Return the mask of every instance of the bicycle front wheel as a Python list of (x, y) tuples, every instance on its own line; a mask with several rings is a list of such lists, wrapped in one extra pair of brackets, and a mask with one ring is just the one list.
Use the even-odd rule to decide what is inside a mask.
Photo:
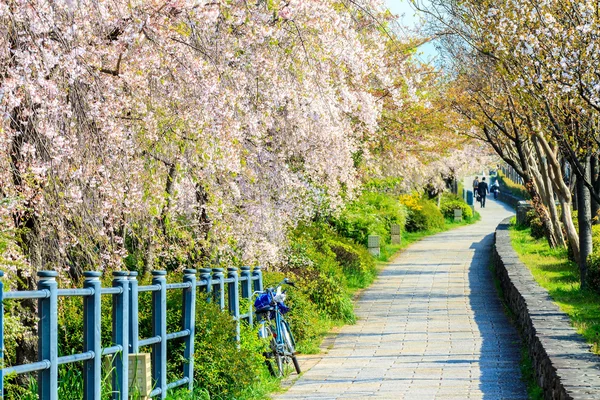
[(284, 340), (285, 354), (286, 358), (289, 360), (291, 359), (297, 374), (301, 374), (301, 369), (295, 353), (296, 353), (295, 348), (295, 343), (293, 337), (289, 328), (289, 324), (284, 320), (281, 325), (282, 332)]

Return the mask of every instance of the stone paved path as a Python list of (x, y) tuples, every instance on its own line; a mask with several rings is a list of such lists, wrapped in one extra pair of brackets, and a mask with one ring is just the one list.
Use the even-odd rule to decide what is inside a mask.
[(527, 399), (525, 386), (520, 380), (520, 341), (515, 328), (509, 324), (498, 299), (488, 265), (494, 229), (500, 221), (511, 214), (502, 204), (489, 200), (486, 209), (479, 209), (483, 220), (475, 225), (432, 236), (412, 245), (393, 263), (382, 272), (379, 278), (363, 295), (357, 305), (358, 323), (341, 330), (328, 354), (296, 381), (288, 391), (275, 398), (281, 399), (323, 399), (378, 398), (418, 400), (423, 399), (503, 399)]

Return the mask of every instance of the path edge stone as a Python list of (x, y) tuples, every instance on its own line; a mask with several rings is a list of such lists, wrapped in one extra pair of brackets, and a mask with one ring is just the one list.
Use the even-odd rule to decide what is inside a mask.
[(515, 321), (531, 357), (536, 380), (544, 392), (544, 398), (550, 400), (559, 400), (568, 399), (579, 400), (598, 399), (600, 395), (600, 357), (592, 353), (590, 347), (571, 325), (569, 317), (554, 304), (547, 291), (537, 284), (528, 268), (521, 262), (512, 246), (509, 234), (510, 217), (502, 221), (496, 229), (492, 257), (495, 271), (501, 287), (505, 303), (515, 316)]

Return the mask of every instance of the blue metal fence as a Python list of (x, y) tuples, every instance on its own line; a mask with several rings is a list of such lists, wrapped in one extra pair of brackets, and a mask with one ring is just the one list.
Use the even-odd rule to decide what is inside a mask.
[[(182, 283), (167, 283), (165, 270), (152, 271), (152, 283), (146, 286), (138, 286), (137, 272), (118, 271), (113, 274), (112, 287), (103, 288), (100, 280), (101, 272), (84, 272), (83, 289), (59, 289), (56, 281), (57, 273), (53, 271), (40, 271), (37, 290), (3, 292), (3, 284), (0, 280), (0, 365), (4, 366), (4, 300), (15, 299), (38, 299), (38, 362), (0, 369), (0, 398), (4, 398), (4, 378), (9, 375), (38, 372), (38, 398), (45, 400), (58, 400), (58, 365), (83, 361), (84, 400), (101, 399), (101, 357), (114, 354), (112, 378), (113, 399), (125, 400), (129, 397), (128, 366), (128, 354), (139, 353), (139, 347), (151, 345), (153, 390), (149, 396), (164, 399), (169, 389), (184, 386), (191, 390), (193, 385), (195, 318), (195, 306), (197, 289), (208, 294), (208, 299), (217, 302), (223, 311), (227, 300), (228, 310), (237, 323), (236, 339), (239, 340), (241, 319), (246, 319), (253, 324), (253, 309), (250, 301), (244, 314), (240, 314), (240, 298), (250, 298), (253, 292), (264, 289), (261, 268), (242, 267), (238, 275), (238, 268), (227, 268), (226, 276), (223, 268), (199, 269), (199, 278), (195, 269), (185, 269)], [(83, 296), (84, 349), (82, 353), (63, 356), (58, 356), (58, 319), (57, 300), (59, 296)], [(184, 342), (184, 355), (183, 378), (173, 382), (167, 382), (167, 341), (182, 338)], [(182, 328), (179, 332), (167, 332), (167, 290), (181, 289), (183, 293)], [(138, 297), (141, 292), (152, 292), (152, 337), (139, 339)], [(112, 295), (112, 347), (101, 347), (101, 295)], [(4, 276), (0, 270), (0, 278)]]

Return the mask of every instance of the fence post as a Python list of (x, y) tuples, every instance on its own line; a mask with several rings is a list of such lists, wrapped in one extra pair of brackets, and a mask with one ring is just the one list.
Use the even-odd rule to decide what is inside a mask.
[(219, 281), (218, 285), (220, 290), (217, 292), (213, 290), (213, 294), (216, 302), (218, 295), (219, 304), (222, 311), (225, 307), (224, 284), (224, 277), (223, 268), (213, 268), (213, 279)]
[(2, 279), (4, 275), (4, 271), (0, 271), (0, 399), (4, 398), (3, 384), (4, 376), (3, 370), (5, 366), (4, 365), (4, 350), (5, 352), (4, 343), (4, 315), (3, 294), (4, 292)]
[(113, 274), (113, 287), (118, 287), (122, 288), (122, 292), (118, 294), (113, 294), (112, 315), (112, 337), (114, 345), (121, 345), (122, 351), (114, 355), (114, 370), (112, 376), (112, 387), (113, 399), (118, 400), (128, 400), (128, 374), (128, 344), (129, 334), (128, 330), (129, 324), (129, 307), (128, 303), (129, 297), (128, 288), (129, 290), (128, 271), (115, 271)]
[(185, 342), (183, 374), (184, 378), (188, 377), (188, 388), (191, 392), (193, 390), (194, 350), (195, 322), (196, 285), (196, 269), (185, 269), (183, 279), (185, 283), (190, 283), (190, 287), (183, 290), (183, 310), (182, 314), (183, 322), (183, 329), (189, 330), (189, 335), (185, 338)]
[(152, 271), (153, 277), (151, 284), (160, 286), (160, 290), (152, 292), (153, 333), (153, 336), (160, 336), (161, 341), (153, 345), (152, 356), (152, 371), (154, 387), (161, 388), (160, 399), (165, 399), (167, 394), (167, 326), (166, 311), (167, 313), (166, 284), (166, 271), (162, 270), (156, 270)]
[(102, 378), (101, 369), (102, 364), (101, 347), (101, 283), (100, 278), (103, 273), (94, 271), (87, 271), (83, 273), (85, 278), (83, 286), (93, 290), (93, 295), (83, 297), (83, 315), (84, 352), (92, 351), (95, 354), (93, 358), (84, 362), (84, 399), (87, 400), (101, 399), (101, 382)]
[(137, 280), (138, 272), (132, 271), (129, 274), (129, 353), (134, 354), (139, 353), (139, 314), (138, 307), (139, 309), (138, 296), (138, 282)]
[(256, 266), (253, 271), (252, 275), (254, 282), (254, 291), (263, 291), (262, 271), (260, 266)]
[(206, 301), (209, 302), (211, 301), (212, 283), (211, 279), (212, 281), (211, 269), (207, 268), (201, 268), (200, 271), (200, 280), (205, 283), (203, 291), (207, 294)]
[(39, 319), (38, 328), (38, 361), (47, 361), (49, 364), (49, 368), (40, 371), (38, 381), (38, 395), (40, 399), (49, 400), (57, 400), (58, 382), (58, 365), (57, 361), (58, 355), (57, 330), (57, 283), (55, 279), (58, 275), (56, 271), (38, 271), (39, 282), (37, 286), (38, 290), (49, 290), (49, 297), (38, 300), (38, 315)]
[(239, 296), (239, 292), (238, 285), (239, 281), (237, 268), (233, 267), (228, 267), (228, 271), (227, 278), (234, 280), (228, 283), (228, 308), (230, 313), (234, 318), (236, 322), (236, 341), (240, 342), (240, 317)]
[(252, 281), (250, 267), (248, 266), (241, 266), (241, 278), (245, 279), (242, 283), (242, 298), (249, 300), (248, 313), (248, 322), (250, 326), (253, 326), (253, 315), (252, 311), (253, 307), (251, 300), (252, 296)]

